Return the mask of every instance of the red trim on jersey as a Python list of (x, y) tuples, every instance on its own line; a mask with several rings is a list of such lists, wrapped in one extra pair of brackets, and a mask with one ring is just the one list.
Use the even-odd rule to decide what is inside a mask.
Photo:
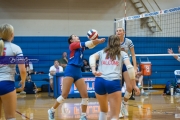
[(74, 42), (70, 44), (69, 49), (71, 50), (75, 50), (79, 48), (81, 48), (81, 46), (80, 42)]
[(6, 51), (5, 53), (6, 48), (4, 48), (3, 55), (4, 57), (6, 55)]
[(69, 47), (70, 51), (70, 59), (73, 58), (76, 50), (77, 49), (81, 48), (81, 46), (80, 42), (74, 42), (72, 43), (71, 43)]

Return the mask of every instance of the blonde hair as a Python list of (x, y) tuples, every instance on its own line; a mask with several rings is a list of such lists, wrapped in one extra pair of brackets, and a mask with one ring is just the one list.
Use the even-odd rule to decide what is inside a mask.
[(118, 59), (120, 59), (121, 53), (120, 54), (121, 50), (120, 43), (120, 38), (116, 35), (111, 35), (108, 39), (108, 46), (104, 49), (104, 53), (105, 51), (107, 53), (106, 58), (111, 58), (109, 59), (115, 60), (117, 55)]
[(6, 41), (10, 39), (11, 38), (13, 33), (14, 33), (14, 29), (12, 25), (8, 24), (4, 24), (0, 26), (0, 39), (1, 37), (0, 42), (0, 56), (4, 55), (3, 54), (4, 48), (4, 41)]
[(125, 31), (123, 27), (119, 27), (115, 30), (120, 29), (122, 29), (125, 33)]
[(1, 31), (0, 35), (3, 40), (9, 40), (14, 32), (14, 29), (12, 25), (8, 24), (3, 24), (0, 28), (0, 33)]
[(4, 55), (3, 54), (4, 48), (4, 44), (3, 40), (0, 40), (0, 56)]

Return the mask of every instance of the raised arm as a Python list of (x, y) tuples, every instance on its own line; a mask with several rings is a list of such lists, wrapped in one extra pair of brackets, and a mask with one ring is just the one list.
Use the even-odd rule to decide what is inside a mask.
[[(172, 49), (171, 47), (169, 50), (168, 48), (168, 53), (170, 54), (174, 54), (173, 50)], [(173, 55), (173, 56), (176, 60), (180, 61), (180, 57), (178, 60), (178, 55)], [(180, 47), (179, 48), (180, 50)]]

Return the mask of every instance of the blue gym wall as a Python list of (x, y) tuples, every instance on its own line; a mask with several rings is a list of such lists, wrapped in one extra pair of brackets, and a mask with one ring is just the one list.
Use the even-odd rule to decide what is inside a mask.
[[(47, 82), (42, 79), (48, 78), (49, 67), (53, 64), (53, 60), (61, 58), (62, 54), (64, 51), (68, 52), (67, 36), (74, 34), (81, 36), (81, 40), (84, 41), (88, 39), (85, 36), (88, 30), (93, 28), (98, 30), (100, 36), (108, 36), (114, 33), (114, 18), (124, 18), (124, 0), (92, 0), (89, 2), (86, 0), (55, 0), (51, 1), (47, 0), (32, 0), (28, 1), (16, 0), (5, 0), (1, 1), (0, 8), (0, 24), (8, 23), (13, 25), (15, 32), (15, 38), (13, 42), (21, 47), (25, 55), (33, 56), (37, 55), (38, 56), (46, 57), (47, 59), (42, 62), (44, 63), (34, 64), (35, 71), (42, 71), (47, 74), (41, 75), (33, 75), (32, 78), (36, 83), (39, 88), (43, 84), (47, 84)], [(141, 37), (132, 37), (133, 43), (135, 44), (135, 48), (136, 54), (162, 53), (166, 53), (168, 47), (172, 47), (176, 53), (177, 51), (177, 47), (179, 44), (179, 38), (173, 38), (168, 41), (163, 41), (168, 38), (153, 38), (153, 40), (150, 38), (146, 38), (147, 40)], [(148, 57), (152, 63), (152, 74), (151, 79), (153, 79), (153, 83), (164, 84), (168, 80), (173, 78), (173, 70), (178, 69), (179, 63), (172, 57), (159, 57), (154, 58)], [(162, 10), (174, 7), (180, 6), (179, 0), (156, 0), (159, 6)], [(139, 14), (137, 10), (134, 6), (130, 0), (127, 3), (127, 16), (130, 16)], [(105, 43), (92, 50), (85, 51), (85, 58), (88, 58), (90, 54), (94, 53), (94, 52), (103, 48), (107, 44)], [(171, 30), (168, 34), (170, 33), (174, 34)], [(139, 59), (137, 56), (137, 62)], [(153, 1), (149, 1), (150, 3)]]
[[(68, 47), (67, 36), (61, 37), (24, 37), (20, 36), (22, 37), (15, 37), (14, 41), (13, 42), (21, 47), (25, 56), (32, 56), (37, 57), (35, 56), (42, 58), (38, 63), (33, 64), (34, 68), (35, 71), (40, 72), (42, 72), (41, 71), (45, 73), (44, 75), (34, 75), (32, 76), (33, 82), (34, 80), (39, 88), (43, 84), (47, 84), (47, 83), (44, 79), (48, 79), (49, 67), (53, 65), (53, 61), (56, 59), (60, 59), (62, 57), (62, 53), (65, 52), (69, 53)], [(172, 47), (175, 53), (177, 50), (180, 39), (179, 37), (174, 37), (170, 38), (164, 37), (166, 38), (160, 37), (129, 37), (133, 42), (135, 46), (135, 50), (136, 54), (166, 54), (167, 52), (167, 48)], [(168, 56), (165, 57), (161, 56), (159, 56), (154, 57), (148, 57), (150, 61), (152, 64), (152, 74), (149, 79), (152, 79), (154, 85), (157, 84), (164, 84), (169, 80), (174, 80), (174, 73), (173, 75), (174, 70), (179, 69), (180, 63), (172, 57)], [(95, 48), (90, 50), (86, 50), (85, 53), (84, 58), (88, 59), (90, 55), (97, 51), (102, 49), (103, 48), (107, 45), (107, 41), (103, 44), (99, 45)], [(82, 41), (87, 41), (87, 37), (80, 37), (81, 42)], [(137, 57), (137, 62), (139, 62), (139, 57)], [(146, 61), (146, 58), (141, 60)], [(106, 40), (109, 38), (105, 36)], [(145, 79), (145, 83), (147, 83), (146, 78)]]

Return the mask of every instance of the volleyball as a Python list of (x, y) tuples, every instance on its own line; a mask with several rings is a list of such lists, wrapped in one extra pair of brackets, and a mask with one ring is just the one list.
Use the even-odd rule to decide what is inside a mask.
[(93, 40), (97, 39), (98, 38), (98, 34), (97, 30), (93, 29), (92, 29), (88, 31), (87, 34), (88, 39)]

